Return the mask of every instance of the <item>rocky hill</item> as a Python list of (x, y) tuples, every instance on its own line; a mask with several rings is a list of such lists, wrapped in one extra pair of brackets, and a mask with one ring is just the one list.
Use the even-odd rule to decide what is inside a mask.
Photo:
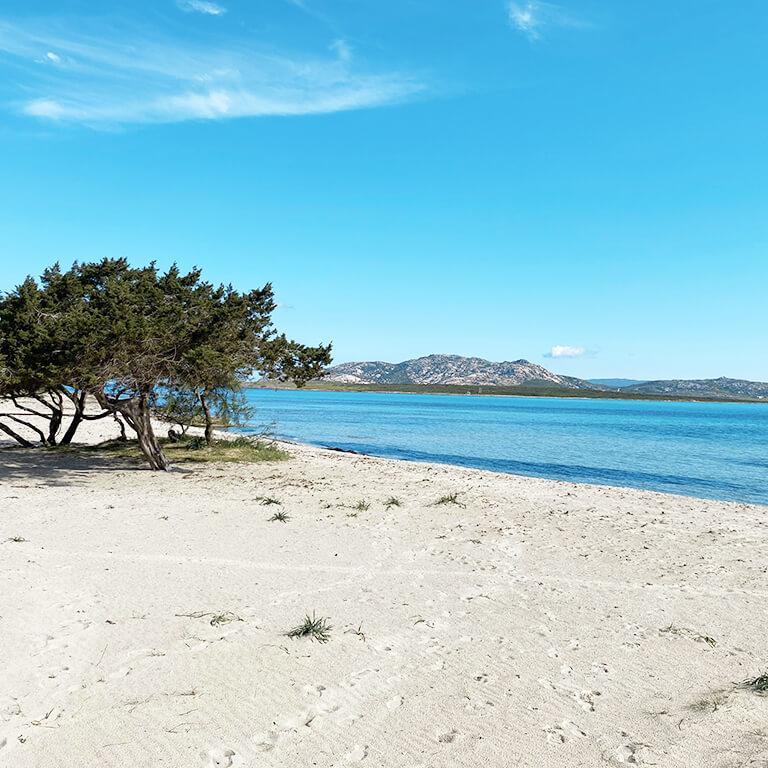
[(524, 360), (494, 362), (474, 357), (469, 358), (453, 355), (431, 355), (398, 363), (377, 362), (352, 362), (330, 367), (322, 380), (328, 382), (366, 384), (475, 385), (494, 386), (540, 385), (585, 389), (599, 389), (600, 387), (579, 379), (555, 374), (543, 367)]
[(664, 380), (650, 381), (619, 388), (619, 391), (627, 393), (654, 394), (716, 398), (768, 399), (768, 383), (722, 377), (715, 379), (691, 380)]

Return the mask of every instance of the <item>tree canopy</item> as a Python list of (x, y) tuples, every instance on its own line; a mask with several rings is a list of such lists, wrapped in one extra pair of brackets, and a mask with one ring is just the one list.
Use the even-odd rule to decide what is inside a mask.
[[(10, 417), (39, 433), (42, 444), (55, 445), (64, 419), (64, 399), (74, 404), (74, 415), (61, 442), (69, 442), (82, 419), (119, 414), (136, 433), (140, 447), (153, 469), (168, 469), (168, 463), (152, 428), (151, 407), (161, 391), (183, 391), (201, 403), (209, 438), (211, 426), (210, 401), (218, 394), (238, 391), (240, 382), (258, 374), (299, 384), (319, 376), (330, 361), (330, 344), (311, 347), (294, 342), (276, 331), (271, 318), (275, 305), (271, 283), (247, 292), (203, 281), (198, 268), (184, 274), (175, 265), (162, 274), (153, 263), (146, 267), (132, 268), (125, 259), (106, 259), (93, 263), (76, 263), (66, 272), (56, 265), (46, 270), (38, 282), (30, 278), (0, 298), (0, 396), (11, 398), (31, 415), (48, 417), (47, 434), (17, 414)], [(102, 409), (100, 414), (87, 414), (84, 406), (87, 395), (92, 395)], [(15, 429), (0, 418), (0, 429), (25, 442)], [(22, 403), (21, 398), (34, 398), (37, 408)]]

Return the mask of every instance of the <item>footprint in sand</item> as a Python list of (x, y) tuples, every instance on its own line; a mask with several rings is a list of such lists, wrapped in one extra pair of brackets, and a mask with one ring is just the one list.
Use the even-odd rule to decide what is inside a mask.
[(211, 750), (206, 750), (201, 753), (201, 757), (203, 761), (202, 768), (232, 768), (237, 764), (241, 764), (240, 760), (235, 764), (236, 754), (233, 750), (225, 748), (219, 748)]
[(387, 701), (387, 706), (390, 711), (392, 711), (398, 708), (402, 705), (404, 700), (402, 696), (396, 695)]
[(451, 729), (451, 731), (441, 734), (437, 735), (437, 742), (446, 744), (452, 743), (456, 740), (459, 735), (459, 731), (455, 729)]
[(568, 742), (572, 737), (585, 738), (587, 734), (572, 722), (568, 720), (564, 720), (560, 725), (550, 727), (545, 729), (547, 742), (551, 744), (562, 744)]
[(352, 751), (351, 751), (345, 755), (345, 760), (349, 762), (360, 762), (367, 757), (368, 751), (367, 746), (359, 745), (355, 745)]
[(636, 755), (636, 747), (633, 745), (626, 745), (616, 749), (616, 757), (618, 762), (622, 764), (633, 765), (637, 765), (638, 761)]

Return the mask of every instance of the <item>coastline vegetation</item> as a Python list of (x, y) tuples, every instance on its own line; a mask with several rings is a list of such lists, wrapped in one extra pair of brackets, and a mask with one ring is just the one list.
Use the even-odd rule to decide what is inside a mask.
[[(178, 441), (172, 441), (166, 438), (159, 438), (158, 442), (170, 463), (198, 463), (207, 462), (230, 463), (252, 463), (264, 461), (281, 461), (289, 458), (289, 454), (281, 449), (274, 443), (261, 440), (240, 440), (214, 439), (208, 445), (202, 440), (193, 439)], [(95, 445), (72, 448), (84, 455), (99, 453), (117, 457), (129, 458), (141, 461), (144, 457), (139, 445), (136, 441), (115, 440)]]
[[(606, 390), (579, 389), (544, 385), (539, 386), (529, 385), (507, 386), (485, 385), (381, 384), (353, 384), (316, 380), (312, 380), (303, 384), (301, 388), (311, 391), (362, 392), (400, 394), (443, 394), (473, 396), (501, 396), (536, 397), (656, 401), (703, 402), (768, 403), (766, 399), (733, 398), (667, 394), (634, 393)], [(261, 381), (240, 383), (243, 389), (297, 389), (288, 382), (262, 380)]]

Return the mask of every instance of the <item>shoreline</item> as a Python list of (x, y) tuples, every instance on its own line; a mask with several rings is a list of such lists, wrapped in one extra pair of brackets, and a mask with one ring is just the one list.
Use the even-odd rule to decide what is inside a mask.
[(607, 483), (602, 483), (551, 477), (540, 475), (530, 475), (472, 466), (432, 460), (415, 458), (411, 459), (386, 456), (322, 444), (309, 442), (283, 437), (272, 437), (268, 439), (281, 444), (308, 448), (318, 450), (376, 459), (380, 460), (432, 466), (437, 467), (450, 467), (458, 469), (489, 473), (493, 475), (517, 478), (521, 480), (536, 480), (595, 488), (604, 488), (620, 491), (637, 491), (647, 493), (651, 493), (696, 501), (753, 506), (768, 509), (768, 503), (764, 504), (759, 502), (699, 496), (695, 496), (685, 493), (678, 493), (639, 487), (631, 485), (614, 485)]

